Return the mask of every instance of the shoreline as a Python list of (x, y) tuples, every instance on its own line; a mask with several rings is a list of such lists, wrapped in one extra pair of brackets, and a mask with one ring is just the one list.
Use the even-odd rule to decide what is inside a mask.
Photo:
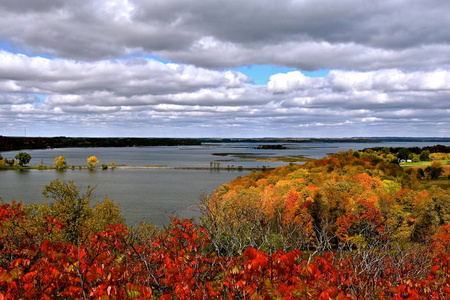
[(104, 171), (108, 170), (123, 169), (123, 170), (130, 169), (161, 169), (184, 170), (191, 170), (214, 171), (266, 171), (275, 169), (275, 167), (240, 167), (242, 166), (234, 167), (210, 167), (180, 166), (142, 166), (120, 165), (122, 166), (108, 167), (107, 169), (103, 169), (100, 167), (96, 167), (92, 169), (88, 167), (84, 166), (72, 166), (65, 169), (57, 169), (53, 166), (43, 167), (30, 166), (16, 167), (0, 167), (0, 171), (13, 170), (17, 170), (21, 171), (28, 170), (38, 170), (42, 171), (49, 170), (57, 171), (76, 170), (85, 170), (90, 171), (99, 170)]

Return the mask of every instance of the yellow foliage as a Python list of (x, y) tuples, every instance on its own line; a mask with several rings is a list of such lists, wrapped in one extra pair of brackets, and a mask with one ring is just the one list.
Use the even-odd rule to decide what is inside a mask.
[(67, 164), (64, 156), (57, 156), (56, 158), (55, 156), (55, 161), (54, 163), (57, 169), (63, 169), (67, 168)]
[(384, 191), (389, 194), (392, 195), (394, 195), (400, 191), (401, 187), (401, 185), (400, 184), (395, 182), (391, 180), (383, 180), (382, 182), (384, 186)]
[(450, 153), (431, 153), (430, 155), (430, 159), (431, 158), (442, 160), (450, 160)]
[(442, 167), (442, 163), (439, 161), (434, 161), (431, 163), (431, 167), (434, 168), (440, 168)]
[[(209, 199), (210, 210), (207, 216), (214, 221), (214, 230), (221, 230), (221, 234), (231, 235), (235, 238), (240, 236), (243, 240), (250, 239), (257, 239), (256, 229), (266, 232), (292, 243), (308, 244), (316, 232), (332, 236), (336, 234), (339, 224), (344, 217), (354, 216), (345, 221), (354, 227), (348, 227), (350, 236), (355, 236), (353, 243), (357, 244), (366, 241), (359, 239), (358, 234), (365, 239), (378, 234), (385, 228), (400, 241), (405, 242), (413, 240), (417, 241), (435, 232), (439, 224), (450, 221), (450, 208), (447, 208), (450, 198), (445, 190), (433, 189), (433, 194), (416, 184), (409, 184), (416, 180), (417, 174), (405, 171), (397, 165), (387, 162), (372, 154), (363, 155), (359, 158), (347, 153), (341, 153), (333, 157), (310, 162), (304, 165), (289, 165), (264, 173), (253, 173), (222, 186)], [(376, 232), (366, 230), (369, 225), (378, 228)], [(433, 166), (439, 166), (439, 162), (433, 162)]]
[(91, 168), (95, 166), (98, 162), (99, 164), (98, 158), (97, 160), (96, 156), (92, 156), (88, 158), (87, 161)]

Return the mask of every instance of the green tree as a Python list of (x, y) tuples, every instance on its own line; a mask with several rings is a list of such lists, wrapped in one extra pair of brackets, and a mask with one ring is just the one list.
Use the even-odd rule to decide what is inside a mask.
[(58, 179), (53, 181), (45, 187), (43, 193), (46, 198), (53, 200), (49, 203), (35, 204), (31, 205), (29, 210), (30, 216), (34, 221), (36, 230), (42, 230), (49, 227), (49, 219), (58, 222), (62, 225), (58, 230), (53, 231), (48, 235), (41, 238), (47, 238), (53, 241), (63, 241), (73, 243), (77, 245), (84, 243), (90, 234), (104, 231), (108, 225), (113, 225), (119, 223), (125, 223), (118, 205), (115, 205), (113, 201), (105, 197), (103, 202), (97, 202), (92, 208), (91, 203), (91, 196), (94, 189), (89, 186), (81, 193), (77, 186), (70, 180), (66, 182)]
[(410, 151), (406, 148), (402, 148), (397, 154), (397, 158), (401, 160), (404, 159), (402, 160), (407, 160), (409, 157)]
[(23, 166), (29, 163), (31, 159), (31, 155), (25, 152), (19, 152), (15, 157), (18, 161), (18, 165)]
[(423, 161), (429, 161), (430, 159), (430, 151), (426, 150), (425, 150), (421, 152), (420, 155), (420, 160)]
[(81, 195), (74, 182), (70, 180), (66, 182), (58, 179), (53, 181), (44, 188), (43, 194), (47, 199), (51, 198), (56, 201), (49, 205), (45, 214), (47, 214), (62, 221), (66, 228), (65, 231), (65, 237), (66, 241), (77, 244), (82, 240), (85, 234), (89, 230), (86, 225), (93, 215), (93, 210), (89, 205), (91, 195), (93, 191), (92, 187), (88, 186), (85, 194)]

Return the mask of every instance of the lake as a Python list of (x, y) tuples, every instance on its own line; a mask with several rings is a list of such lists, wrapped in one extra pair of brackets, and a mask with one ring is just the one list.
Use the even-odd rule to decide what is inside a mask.
[[(72, 170), (62, 171), (50, 170), (0, 171), (0, 196), (4, 201), (19, 200), (26, 204), (45, 201), (41, 190), (54, 179), (71, 180), (84, 191), (87, 184), (95, 187), (93, 201), (101, 201), (106, 195), (119, 204), (128, 225), (134, 225), (141, 221), (148, 221), (160, 226), (168, 225), (170, 217), (193, 218), (198, 216), (197, 205), (201, 194), (209, 194), (219, 186), (247, 173), (246, 172), (219, 170), (144, 169)], [(368, 143), (301, 143), (289, 144), (283, 143), (288, 149), (283, 150), (263, 149), (254, 149), (258, 144), (239, 143), (221, 144), (208, 144), (200, 146), (112, 148), (71, 148), (36, 150), (23, 150), (33, 156), (29, 165), (45, 164), (52, 165), (56, 156), (65, 156), (68, 165), (87, 165), (86, 159), (94, 154), (99, 160), (100, 164), (114, 162), (118, 165), (139, 166), (198, 167), (209, 167), (210, 162), (220, 162), (222, 167), (229, 165), (248, 167), (260, 167), (264, 165), (270, 167), (281, 166), (287, 164), (282, 162), (267, 162), (255, 161), (241, 156), (266, 157), (289, 156), (300, 155), (311, 158), (321, 158), (329, 154), (352, 149), (356, 150), (376, 146), (399, 147), (427, 146), (437, 144), (424, 142), (404, 143), (391, 143), (382, 144)], [(2, 152), (3, 157), (12, 159), (19, 151)], [(440, 143), (446, 145), (450, 143)]]

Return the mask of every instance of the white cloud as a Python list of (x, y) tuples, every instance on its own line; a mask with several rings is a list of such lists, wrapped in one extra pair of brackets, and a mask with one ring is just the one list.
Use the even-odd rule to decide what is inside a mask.
[[(81, 134), (96, 124), (103, 135), (149, 135), (172, 136), (175, 129), (181, 135), (288, 136), (347, 135), (413, 135), (448, 134), (450, 121), (450, 37), (449, 0), (400, 0), (368, 3), (362, 0), (318, 1), (249, 1), (119, 0), (46, 0), (4, 0), (0, 6), (0, 40), (5, 50), (0, 50), (0, 109), (1, 135), (15, 134), (13, 128), (26, 124), (38, 130), (40, 135), (65, 135), (77, 132)], [(273, 75), (266, 86), (250, 85), (251, 78), (229, 69), (256, 64), (281, 66), (310, 71), (321, 69), (331, 70), (324, 78), (311, 78), (298, 71)], [(172, 62), (166, 63), (144, 57), (155, 55)]]
[(205, 87), (211, 88), (225, 86), (229, 88), (239, 87), (251, 80), (243, 74), (236, 72), (219, 72), (195, 67), (191, 65), (166, 64), (150, 59), (103, 60), (96, 62), (86, 62), (58, 59), (53, 60), (40, 57), (30, 57), (20, 54), (13, 54), (0, 50), (0, 61), (4, 62), (0, 68), (0, 78), (9, 78), (0, 85), (1, 92), (8, 92), (7, 88), (19, 89), (24, 92), (43, 93), (70, 93), (74, 91), (85, 93), (91, 91), (110, 91), (115, 94), (126, 96), (140, 94), (159, 94), (176, 93), (180, 91), (198, 90)]
[(321, 84), (322, 79), (315, 79), (308, 77), (304, 75), (299, 71), (296, 71), (283, 74), (276, 74), (271, 76), (268, 83), (268, 89), (273, 92), (277, 93), (278, 92), (284, 92), (301, 89), (309, 88), (313, 88)]
[(22, 113), (27, 113), (34, 112), (35, 108), (32, 104), (22, 104), (18, 105), (11, 105), (11, 112)]
[(304, 89), (313, 89), (317, 88), (324, 89), (331, 89), (347, 91), (416, 91), (420, 90), (427, 91), (443, 91), (450, 90), (450, 70), (446, 70), (440, 69), (431, 71), (411, 72), (407, 72), (396, 69), (385, 69), (377, 71), (366, 72), (335, 70), (331, 70), (327, 76), (323, 78), (313, 78), (307, 77), (297, 71), (284, 74), (278, 74), (271, 76), (268, 85), (269, 90), (276, 92), (286, 92)]
[[(102, 128), (108, 123), (113, 133), (122, 127), (138, 131), (155, 127), (170, 131), (182, 127), (189, 127), (198, 134), (205, 133), (204, 128), (234, 128), (236, 135), (260, 132), (263, 137), (278, 127), (282, 135), (295, 136), (299, 127), (312, 133), (316, 130), (329, 134), (342, 134), (354, 129), (357, 134), (373, 135), (371, 126), (382, 128), (383, 124), (402, 124), (404, 134), (409, 133), (408, 126), (438, 124), (441, 130), (449, 120), (448, 111), (450, 107), (449, 71), (444, 69), (411, 72), (395, 69), (390, 69), (367, 72), (331, 70), (325, 78), (309, 78), (298, 71), (272, 75), (266, 87), (248, 84), (249, 78), (239, 72), (227, 71), (213, 71), (193, 66), (172, 63), (166, 64), (150, 59), (119, 59), (88, 62), (60, 59), (49, 59), (9, 53), (2, 51), (0, 55), (6, 62), (0, 69), (0, 96), (1, 118), (15, 118), (19, 125), (38, 121), (43, 128), (55, 123), (68, 125), (77, 122), (82, 130), (94, 124)], [(344, 131), (329, 131), (334, 126)], [(109, 130), (104, 135), (112, 135)]]

